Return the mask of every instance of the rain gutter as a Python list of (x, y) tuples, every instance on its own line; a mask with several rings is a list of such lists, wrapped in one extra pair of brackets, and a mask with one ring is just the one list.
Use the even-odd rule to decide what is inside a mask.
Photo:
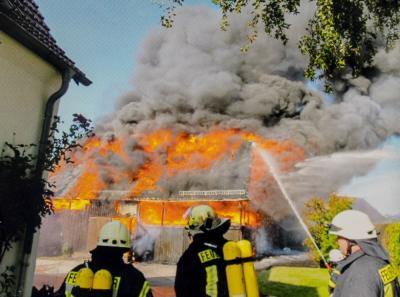
[[(39, 143), (38, 152), (37, 168), (39, 172), (38, 181), (39, 183), (39, 178), (42, 178), (43, 172), (43, 166), (45, 159), (45, 154), (47, 147), (48, 139), (51, 125), (53, 118), (54, 107), (58, 100), (67, 92), (70, 82), (73, 77), (74, 73), (72, 70), (68, 68), (62, 72), (62, 81), (60, 89), (51, 95), (47, 101), (46, 105), (41, 134)], [(19, 267), (18, 279), (16, 289), (17, 287), (17, 296), (21, 296), (21, 293), (23, 293), (26, 280), (27, 269), (30, 265), (29, 260), (32, 251), (32, 247), (34, 234), (34, 230), (29, 230), (29, 226), (27, 226), (28, 230), (25, 234), (22, 246), (22, 258)]]

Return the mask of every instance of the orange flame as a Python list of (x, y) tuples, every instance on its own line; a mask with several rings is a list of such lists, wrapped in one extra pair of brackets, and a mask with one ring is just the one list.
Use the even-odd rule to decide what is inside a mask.
[(53, 199), (52, 204), (53, 202), (53, 206), (56, 211), (61, 210), (83, 210), (88, 206), (90, 205), (90, 200), (84, 199)]
[[(72, 204), (76, 205), (73, 209), (83, 208), (90, 203), (90, 199), (98, 199), (103, 191), (113, 189), (121, 189), (129, 193), (126, 198), (140, 197), (146, 191), (156, 190), (162, 192), (163, 190), (158, 184), (161, 178), (168, 179), (183, 171), (204, 171), (207, 175), (207, 170), (218, 161), (226, 158), (235, 159), (240, 147), (245, 143), (254, 142), (271, 153), (276, 159), (282, 170), (288, 170), (297, 162), (304, 159), (304, 150), (289, 140), (282, 140), (267, 139), (261, 136), (250, 132), (233, 129), (214, 129), (206, 133), (198, 134), (190, 134), (164, 129), (137, 136), (137, 147), (131, 148), (122, 138), (104, 142), (97, 138), (93, 138), (87, 141), (82, 151), (74, 153), (71, 158), (74, 164), (62, 164), (51, 177), (56, 179), (64, 174), (68, 175), (73, 168), (80, 170), (79, 178), (69, 185), (68, 189), (63, 195), (66, 201), (58, 200), (53, 204), (56, 209), (72, 209)], [(171, 224), (184, 225), (184, 221), (181, 217), (187, 208), (191, 206), (194, 202), (167, 202), (163, 203), (146, 201), (141, 203), (141, 218), (148, 224)], [(252, 225), (257, 224), (258, 220), (256, 213), (249, 210), (248, 204), (228, 202), (208, 202), (216, 207), (222, 217), (228, 217), (236, 224), (246, 223)], [(146, 157), (145, 162), (138, 168), (132, 169), (129, 154), (134, 150), (139, 148)], [(84, 206), (78, 206), (76, 199), (84, 201)], [(115, 159), (121, 166), (112, 165)], [(251, 174), (251, 178), (257, 179), (257, 174)], [(253, 159), (252, 166), (257, 165)], [(250, 181), (249, 185), (255, 184)], [(109, 162), (111, 158), (113, 162)]]
[(229, 218), (234, 225), (246, 225), (257, 226), (260, 222), (260, 215), (257, 213), (249, 209), (248, 205), (248, 201), (225, 200), (223, 201), (210, 201), (206, 202), (194, 201), (140, 201), (140, 205), (139, 216), (142, 223), (152, 225), (172, 225), (185, 226), (188, 219), (183, 217), (188, 208), (201, 204), (207, 204), (214, 208), (219, 217), (224, 218)]

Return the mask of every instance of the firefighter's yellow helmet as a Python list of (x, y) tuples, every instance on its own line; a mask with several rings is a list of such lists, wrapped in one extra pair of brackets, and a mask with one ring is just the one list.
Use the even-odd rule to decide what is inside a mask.
[(213, 208), (207, 205), (198, 205), (188, 209), (187, 214), (186, 212), (188, 221), (187, 222), (186, 229), (196, 231), (202, 231), (204, 232), (214, 230), (218, 228), (230, 220), (228, 219), (223, 219), (218, 217), (215, 212)]
[(114, 247), (127, 248), (131, 248), (131, 239), (130, 234), (126, 226), (120, 222), (114, 221), (105, 224), (101, 229), (97, 245), (99, 246)]

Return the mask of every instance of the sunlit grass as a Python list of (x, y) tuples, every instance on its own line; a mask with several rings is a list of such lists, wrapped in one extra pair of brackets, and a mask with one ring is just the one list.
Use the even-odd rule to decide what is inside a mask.
[(329, 294), (327, 286), (329, 278), (329, 274), (326, 269), (314, 268), (292, 267), (274, 267), (272, 269), (259, 273), (260, 292), (264, 295), (280, 297), (328, 297)]

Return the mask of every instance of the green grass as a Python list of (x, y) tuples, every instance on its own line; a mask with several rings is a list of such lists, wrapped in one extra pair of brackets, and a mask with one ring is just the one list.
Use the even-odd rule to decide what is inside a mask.
[(263, 295), (269, 295), (279, 297), (328, 297), (329, 294), (327, 286), (329, 278), (329, 274), (326, 269), (314, 268), (292, 267), (275, 267), (270, 270), (264, 271), (258, 274), (259, 279), (260, 291)]

